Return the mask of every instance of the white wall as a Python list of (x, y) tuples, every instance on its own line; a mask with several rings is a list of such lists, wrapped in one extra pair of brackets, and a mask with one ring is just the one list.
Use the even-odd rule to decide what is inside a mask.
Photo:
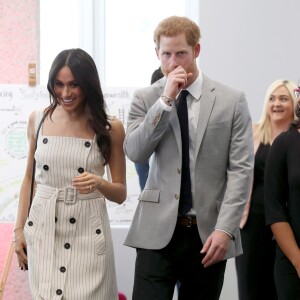
[(202, 32), (200, 62), (201, 69), (207, 75), (213, 79), (220, 81), (245, 92), (253, 120), (257, 122), (261, 114), (266, 88), (275, 80), (281, 78), (292, 80), (297, 83), (300, 78), (299, 61), (300, 30), (299, 21), (300, 2), (296, 0), (273, 0), (253, 1), (228, 0), (224, 1), (214, 0), (200, 0), (200, 14), (199, 24)]

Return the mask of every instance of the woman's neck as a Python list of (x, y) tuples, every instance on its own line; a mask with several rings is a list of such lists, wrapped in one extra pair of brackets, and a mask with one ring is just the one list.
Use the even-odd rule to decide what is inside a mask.
[(280, 133), (288, 130), (289, 126), (292, 121), (293, 120), (287, 120), (289, 121), (281, 122), (274, 122), (271, 124), (272, 130), (272, 140), (274, 140)]

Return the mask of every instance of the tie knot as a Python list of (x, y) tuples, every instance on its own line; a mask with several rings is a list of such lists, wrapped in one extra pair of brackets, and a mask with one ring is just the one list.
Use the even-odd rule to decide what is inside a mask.
[(179, 95), (177, 99), (178, 100), (177, 109), (183, 109), (181, 108), (183, 104), (184, 107), (184, 110), (186, 110), (187, 103), (187, 99), (186, 98), (189, 93), (187, 90), (182, 90)]
[(186, 98), (189, 93), (187, 90), (182, 90), (180, 93), (179, 97), (181, 98), (182, 96), (182, 98)]

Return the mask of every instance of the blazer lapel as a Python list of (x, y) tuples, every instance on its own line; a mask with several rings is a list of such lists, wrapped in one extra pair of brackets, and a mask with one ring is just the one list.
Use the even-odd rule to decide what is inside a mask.
[(200, 102), (201, 100), (199, 118), (197, 127), (196, 142), (196, 150), (195, 148), (196, 153), (198, 153), (200, 148), (205, 131), (212, 111), (214, 105), (215, 99), (214, 87), (212, 81), (205, 76), (203, 74), (203, 84), (201, 97)]
[[(215, 100), (215, 96), (214, 89), (215, 89), (211, 80), (203, 74), (203, 84), (201, 98), (201, 104), (199, 118), (197, 127), (196, 142), (196, 147), (195, 151), (198, 153), (208, 123)], [(176, 109), (172, 109), (170, 117), (170, 124), (173, 130), (180, 155), (182, 151), (181, 142), (180, 126), (178, 118)], [(164, 80), (161, 80), (161, 88), (163, 89), (165, 82)]]

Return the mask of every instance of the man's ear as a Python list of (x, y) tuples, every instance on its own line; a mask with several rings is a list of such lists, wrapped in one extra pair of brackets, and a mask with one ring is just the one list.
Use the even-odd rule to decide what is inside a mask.
[(160, 60), (159, 51), (159, 49), (157, 48), (155, 48), (156, 54), (158, 59)]
[(201, 48), (200, 43), (198, 43), (194, 48), (194, 55), (195, 57), (193, 58), (197, 58), (199, 56)]

